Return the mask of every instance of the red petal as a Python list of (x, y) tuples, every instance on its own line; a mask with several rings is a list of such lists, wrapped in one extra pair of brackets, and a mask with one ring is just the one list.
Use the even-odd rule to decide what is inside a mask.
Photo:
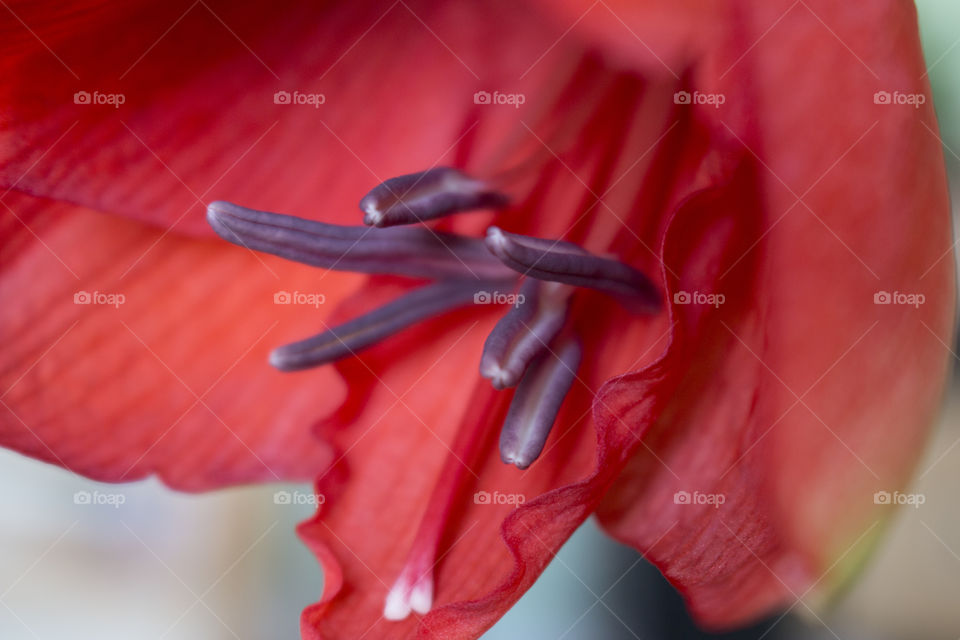
[[(0, 185), (148, 221), (183, 232), (209, 234), (203, 215), (204, 203), (221, 198), (262, 209), (359, 225), (358, 199), (380, 180), (415, 169), (456, 162), (449, 145), (479, 118), (469, 117), (478, 80), (473, 69), (483, 69), (485, 82), (497, 82), (508, 53), (450, 52), (443, 43), (465, 37), (474, 18), (463, 11), (417, 3), (298, 3), (279, 8), (250, 2), (130, 3), (116, 1), (52, 6), (48, 3), (9, 3), (19, 20), (5, 19), (0, 46), (0, 70), (6, 80), (0, 94)], [(274, 103), (275, 91), (323, 94), (326, 102), (318, 107)], [(77, 91), (124, 96), (122, 106), (73, 103)], [(541, 51), (522, 51), (533, 60)], [(403, 46), (381, 46), (386, 40)], [(421, 67), (429, 59), (430, 73)]]
[[(3, 259), (0, 286), (6, 304), (0, 314), (0, 330), (5, 346), (0, 381), (3, 390), (0, 435), (3, 445), (100, 480), (127, 481), (155, 473), (172, 486), (193, 490), (246, 481), (307, 480), (330, 461), (330, 451), (309, 435), (309, 423), (338, 404), (345, 392), (339, 377), (327, 368), (296, 375), (278, 373), (266, 364), (270, 347), (322, 330), (321, 320), (358, 278), (319, 272), (216, 242), (174, 238), (140, 225), (73, 206), (11, 192), (3, 218)], [(319, 311), (311, 307), (273, 305), (273, 293), (279, 290), (320, 292), (328, 301)], [(77, 292), (123, 295), (123, 304), (74, 304)]]
[[(683, 210), (670, 232), (666, 260), (681, 276), (670, 281), (672, 291), (723, 293), (727, 302), (718, 309), (694, 305), (674, 306), (680, 324), (664, 366), (673, 374), (655, 390), (663, 403), (660, 418), (644, 439), (651, 451), (641, 449), (605, 501), (599, 515), (612, 534), (646, 552), (686, 596), (695, 615), (708, 626), (732, 626), (790, 604), (814, 588), (829, 593), (849, 577), (880, 530), (886, 507), (874, 504), (873, 493), (901, 488), (916, 460), (943, 388), (953, 324), (954, 284), (945, 175), (936, 124), (918, 41), (913, 7), (887, 1), (849, 11), (823, 3), (784, 3), (758, 3), (716, 18), (723, 34), (735, 34), (736, 48), (717, 41), (696, 66), (691, 89), (724, 92), (728, 107), (700, 111), (719, 135), (747, 145), (745, 177), (709, 202), (693, 203)], [(649, 375), (640, 372), (611, 382), (601, 395), (613, 411), (598, 407), (599, 422), (621, 418), (640, 427), (649, 421), (649, 407), (637, 403), (650, 389)], [(922, 106), (873, 104), (877, 90), (923, 95)], [(876, 292), (924, 294), (921, 306), (873, 304)], [(722, 506), (676, 504), (677, 491), (725, 496)], [(651, 35), (640, 20), (628, 22), (640, 38)]]

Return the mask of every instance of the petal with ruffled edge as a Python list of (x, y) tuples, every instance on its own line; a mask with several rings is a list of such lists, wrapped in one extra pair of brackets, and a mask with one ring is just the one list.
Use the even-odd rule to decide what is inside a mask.
[[(184, 241), (183, 235), (211, 235), (203, 214), (207, 201), (220, 198), (330, 221), (356, 222), (356, 201), (373, 183), (414, 166), (455, 163), (453, 140), (468, 149), (482, 118), (473, 102), (478, 68), (494, 83), (509, 62), (509, 52), (452, 55), (421, 20), (446, 35), (471, 32), (478, 43), (493, 41), (495, 28), (464, 11), (429, 3), (289, 5), (282, 10), (249, 3), (144, 3), (98, 2), (86, 4), (9, 3), (6, 10), (19, 18), (2, 22), (0, 65), (7, 81), (0, 93), (0, 184), (5, 185), (2, 234), (4, 308), (3, 322), (6, 419), (3, 442), (11, 447), (102, 480), (132, 480), (154, 470), (174, 486), (193, 489), (251, 480), (308, 479), (328, 463), (324, 446), (308, 439), (309, 425), (340, 399), (344, 383), (328, 371), (285, 376), (269, 369), (264, 355), (269, 347), (323, 330), (318, 324), (343, 294), (363, 279), (292, 267), (233, 248)], [(323, 293), (327, 302), (321, 310), (273, 305), (271, 295), (280, 290)], [(120, 293), (127, 299), (119, 309), (71, 304), (77, 291)], [(277, 91), (323, 94), (323, 105), (275, 103)], [(400, 49), (364, 46), (388, 33), (407, 43)], [(388, 96), (390, 105), (373, 116), (356, 105), (382, 105)], [(122, 97), (122, 104), (97, 104), (96, 94)], [(431, 58), (435, 73), (424, 73), (413, 61)], [(161, 231), (119, 220), (119, 216), (145, 222)]]
[[(797, 601), (827, 596), (854, 575), (881, 532), (888, 509), (874, 503), (874, 492), (900, 489), (908, 479), (938, 405), (946, 374), (955, 303), (946, 178), (917, 32), (915, 10), (908, 3), (884, 2), (857, 8), (818, 3), (747, 3), (722, 9), (715, 22), (743, 44), (742, 50), (721, 46), (699, 66), (689, 89), (726, 95), (726, 105), (701, 110), (719, 132), (727, 131), (755, 155), (759, 212), (747, 207), (727, 212), (729, 218), (756, 216), (757, 225), (741, 258), (670, 281), (670, 290), (724, 294), (722, 306), (675, 305), (679, 329), (665, 366), (687, 374), (668, 389), (672, 399), (644, 440), (652, 451), (640, 450), (598, 510), (602, 523), (615, 537), (645, 552), (685, 596), (695, 616), (710, 627), (731, 627)], [(647, 423), (647, 412), (636, 398), (650, 387), (640, 372), (611, 381), (600, 393), (613, 412), (597, 407), (597, 420)], [(668, 244), (668, 263), (696, 249), (705, 218), (692, 212), (677, 219)], [(921, 106), (874, 103), (877, 91), (923, 96)], [(923, 296), (923, 304), (886, 304), (885, 293)]]
[[(341, 379), (328, 369), (297, 377), (286, 376), (267, 366), (267, 353), (274, 342), (316, 330), (336, 302), (355, 287), (359, 277), (324, 273), (208, 240), (162, 238), (161, 231), (78, 207), (11, 192), (5, 200), (0, 290), (6, 303), (0, 313), (0, 331), (5, 345), (0, 386), (3, 390), (0, 441), (11, 448), (99, 480), (130, 481), (154, 472), (174, 487), (195, 490), (247, 481), (308, 480), (329, 461), (329, 450), (309, 435), (309, 426), (316, 415), (340, 403), (345, 392)], [(276, 291), (309, 292), (325, 296), (322, 307), (273, 304)]]

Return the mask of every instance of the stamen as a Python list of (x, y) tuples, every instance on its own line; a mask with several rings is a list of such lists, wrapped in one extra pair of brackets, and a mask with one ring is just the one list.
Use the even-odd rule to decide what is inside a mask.
[(548, 283), (533, 279), (526, 279), (520, 290), (524, 302), (514, 306), (495, 326), (486, 340), (480, 364), (480, 375), (490, 380), (494, 388), (499, 389), (516, 386), (530, 362), (543, 352), (562, 327), (566, 318), (569, 299), (574, 289), (566, 285), (555, 283)]
[(626, 298), (646, 312), (658, 310), (660, 303), (659, 294), (650, 280), (640, 271), (624, 263), (595, 255), (572, 243), (542, 239), (506, 232), (494, 226), (487, 230), (486, 245), (504, 264), (522, 274), (538, 279), (592, 288)]
[(445, 281), (421, 287), (381, 307), (313, 337), (277, 348), (270, 354), (270, 364), (283, 371), (295, 371), (322, 365), (347, 357), (388, 337), (426, 318), (443, 313), (472, 302), (476, 292), (489, 284), (483, 282), (475, 284), (462, 281)]
[(235, 244), (310, 265), (333, 270), (398, 275), (436, 279), (466, 278), (490, 280), (513, 279), (517, 277), (491, 256), (480, 240), (453, 234), (436, 232), (425, 227), (386, 229), (335, 225), (242, 207), (228, 202), (218, 201), (208, 205), (207, 218), (212, 228), (223, 238)]
[(529, 366), (516, 390), (502, 428), (500, 439), (500, 452), (503, 462), (525, 469), (539, 457), (565, 397), (575, 379), (581, 356), (581, 348), (576, 340), (568, 340), (552, 352), (546, 353)]
[(364, 224), (377, 227), (411, 224), (437, 218), (464, 211), (488, 208), (503, 208), (510, 202), (506, 195), (495, 190), (485, 182), (470, 177), (456, 169), (443, 167), (392, 178), (373, 188), (359, 203), (360, 209), (365, 212)]

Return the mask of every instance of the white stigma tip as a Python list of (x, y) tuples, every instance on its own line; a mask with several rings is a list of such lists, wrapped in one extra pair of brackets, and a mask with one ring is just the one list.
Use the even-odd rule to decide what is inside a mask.
[(414, 586), (410, 594), (409, 601), (411, 608), (418, 613), (423, 614), (427, 614), (430, 610), (432, 606), (433, 590), (432, 580), (428, 578), (422, 580)]
[(393, 621), (399, 621), (408, 617), (411, 611), (411, 607), (407, 597), (403, 590), (398, 586), (393, 587), (386, 597), (383, 613), (385, 619)]
[(393, 585), (386, 598), (383, 613), (385, 619), (394, 621), (405, 620), (413, 610), (420, 614), (427, 614), (432, 607), (433, 591), (432, 579), (428, 578), (421, 579), (417, 584), (411, 586), (407, 580), (401, 578)]

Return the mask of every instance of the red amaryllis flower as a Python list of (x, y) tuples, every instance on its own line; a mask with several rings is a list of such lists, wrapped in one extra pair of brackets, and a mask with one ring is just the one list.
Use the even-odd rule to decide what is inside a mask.
[[(324, 566), (324, 594), (303, 616), (304, 637), (476, 637), (517, 600), (575, 528), (594, 511), (610, 534), (644, 552), (684, 594), (694, 614), (707, 626), (731, 626), (792, 603), (814, 588), (828, 593), (849, 577), (880, 529), (885, 507), (872, 498), (906, 482), (942, 389), (955, 301), (945, 177), (912, 6), (892, 0), (846, 9), (827, 2), (737, 2), (706, 8), (696, 2), (499, 3), (457, 6), (403, 1), (275, 8), (213, 2), (73, 5), (10, 4), (3, 39), (3, 298), (3, 444), (94, 478), (121, 482), (155, 474), (175, 488), (198, 490), (240, 482), (314, 478), (326, 502), (300, 533)], [(270, 361), (282, 370), (338, 362), (290, 375), (266, 366), (268, 344), (320, 335), (273, 351)]]

